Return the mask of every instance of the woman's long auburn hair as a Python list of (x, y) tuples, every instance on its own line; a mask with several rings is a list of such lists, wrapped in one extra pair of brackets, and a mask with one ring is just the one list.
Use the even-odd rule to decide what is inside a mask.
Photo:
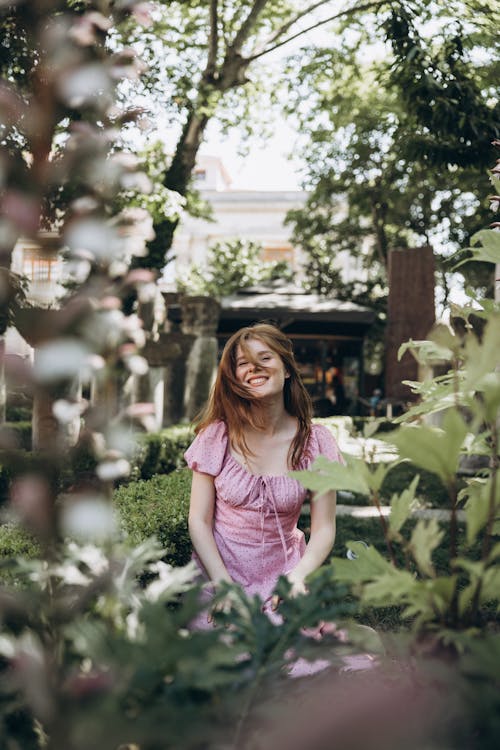
[[(256, 339), (262, 342), (278, 355), (282, 361), (288, 376), (285, 380), (284, 389), (284, 405), (286, 412), (298, 419), (298, 428), (290, 447), (287, 464), (293, 469), (298, 468), (301, 459), (306, 452), (311, 429), (312, 409), (311, 400), (299, 374), (290, 339), (275, 326), (265, 323), (258, 323), (241, 329), (231, 336), (224, 348), (219, 365), (216, 379), (206, 407), (202, 413), (196, 428), (197, 433), (213, 422), (221, 420), (226, 423), (230, 442), (243, 456), (247, 457), (252, 454), (244, 438), (244, 427), (249, 426), (258, 430), (264, 427), (263, 413), (258, 409), (259, 397), (252, 394), (236, 379), (236, 362), (238, 345), (250, 361), (255, 361), (246, 344), (251, 339)], [(258, 368), (266, 370), (260, 363)]]

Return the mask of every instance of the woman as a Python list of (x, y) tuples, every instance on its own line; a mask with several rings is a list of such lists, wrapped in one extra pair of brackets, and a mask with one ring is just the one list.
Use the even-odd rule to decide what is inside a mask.
[(299, 482), (288, 475), (289, 470), (306, 469), (318, 455), (342, 461), (335, 440), (325, 427), (311, 423), (311, 402), (299, 375), (290, 340), (278, 329), (269, 324), (258, 324), (240, 330), (231, 337), (224, 348), (215, 384), (205, 411), (197, 428), (197, 436), (184, 456), (193, 472), (189, 524), (196, 559), (205, 575), (216, 585), (219, 581), (237, 582), (251, 596), (258, 594), (267, 610), (271, 603), (271, 596), (280, 575), (286, 575), (292, 586), (292, 594), (304, 592), (306, 577), (321, 565), (331, 550), (335, 535), (335, 492), (329, 492), (315, 498), (311, 505), (311, 534), (307, 545), (297, 523), (306, 492)]

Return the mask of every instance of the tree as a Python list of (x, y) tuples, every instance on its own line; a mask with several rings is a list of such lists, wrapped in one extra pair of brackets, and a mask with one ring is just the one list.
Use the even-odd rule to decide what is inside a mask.
[[(227, 125), (237, 122), (241, 126), (247, 113), (255, 120), (255, 93), (265, 85), (250, 79), (250, 74), (259, 76), (257, 63), (288, 42), (330, 21), (353, 18), (357, 15), (375, 13), (390, 6), (388, 0), (347, 4), (339, 10), (334, 0), (318, 0), (307, 5), (291, 0), (254, 0), (245, 3), (213, 0), (162, 3), (154, 24), (145, 35), (135, 36), (133, 28), (127, 27), (124, 32), (144, 57), (149, 66), (148, 91), (163, 108), (164, 120), (181, 122), (180, 134), (164, 176), (163, 185), (185, 196), (188, 192), (195, 161), (209, 122), (219, 115)], [(156, 238), (149, 245), (148, 256), (139, 260), (140, 265), (161, 270), (165, 262), (165, 256), (171, 245), (177, 221), (158, 221), (155, 225)], [(177, 58), (162, 51), (164, 40), (176, 46)], [(260, 75), (269, 90), (269, 69), (260, 68)], [(320, 10), (324, 11), (323, 17), (317, 17)]]
[(240, 289), (254, 285), (279, 279), (290, 281), (292, 276), (292, 271), (286, 261), (261, 262), (262, 247), (259, 243), (237, 239), (224, 242), (219, 242), (210, 247), (203, 267), (191, 266), (185, 278), (181, 277), (178, 281), (179, 288), (191, 294), (206, 294), (218, 299), (236, 292)]
[[(303, 246), (309, 259), (307, 270), (310, 288), (381, 306), (385, 295), (387, 258), (391, 249), (432, 243), (442, 246), (441, 271), (448, 269), (447, 259), (484, 221), (486, 208), (475, 197), (478, 186), (486, 188), (486, 165), (491, 158), (491, 140), (497, 129), (498, 101), (490, 94), (495, 65), (488, 59), (480, 66), (472, 64), (480, 43), (484, 51), (489, 36), (478, 37), (477, 27), (460, 35), (458, 29), (447, 27), (429, 41), (417, 32), (417, 19), (397, 7), (384, 23), (390, 45), (396, 50), (392, 58), (380, 60), (380, 54), (369, 63), (373, 33), (362, 30), (348, 43), (335, 50), (311, 50), (308, 62), (301, 67), (299, 81), (290, 80), (289, 110), (298, 120), (302, 133), (307, 133), (304, 150), (308, 164), (306, 185), (312, 192), (304, 209), (290, 214), (295, 240)], [(343, 252), (354, 260), (357, 273), (354, 281), (339, 272), (339, 254)], [(488, 19), (478, 17), (478, 25)]]

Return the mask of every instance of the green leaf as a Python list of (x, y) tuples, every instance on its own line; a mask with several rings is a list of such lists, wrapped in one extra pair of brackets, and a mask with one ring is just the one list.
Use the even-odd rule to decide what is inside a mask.
[(392, 603), (399, 604), (412, 598), (412, 593), (417, 583), (413, 575), (407, 571), (397, 569), (391, 566), (390, 569), (385, 573), (379, 576), (373, 581), (366, 584), (363, 591), (363, 600), (366, 604), (370, 604), (376, 606), (386, 606)]
[(437, 617), (442, 617), (449, 609), (455, 589), (456, 583), (456, 576), (447, 576), (445, 577), (438, 577), (417, 582), (411, 592), (411, 596), (407, 597), (408, 604), (403, 613), (403, 617), (413, 618), (417, 618), (413, 624), (414, 629), (417, 630), (421, 627), (423, 623), (435, 621)]
[(490, 481), (485, 481), (477, 480), (471, 483), (465, 491), (468, 497), (465, 507), (466, 521), (466, 536), (468, 545), (473, 544), (479, 532), (487, 523), (489, 512)]
[(305, 488), (321, 494), (331, 490), (342, 490), (354, 492), (366, 495), (370, 495), (370, 488), (367, 478), (368, 469), (363, 461), (346, 455), (346, 465), (328, 459), (320, 455), (313, 463), (309, 470), (290, 472), (290, 476), (296, 478)]
[(472, 259), (469, 257), (457, 264), (456, 268), (466, 262), (470, 262), (470, 260), (487, 262), (492, 263), (500, 263), (500, 233), (487, 229), (483, 229), (474, 234), (471, 239), (471, 243), (472, 247), (468, 248), (472, 254)]
[(435, 573), (432, 561), (432, 553), (438, 546), (443, 539), (444, 533), (439, 527), (437, 519), (433, 518), (428, 521), (422, 520), (418, 521), (413, 531), (409, 545), (413, 556), (421, 572), (434, 578)]
[(490, 316), (484, 330), (481, 343), (473, 333), (468, 336), (466, 344), (465, 351), (467, 366), (464, 387), (480, 390), (484, 376), (488, 376), (496, 370), (500, 364), (500, 314), (497, 313)]
[(411, 339), (401, 345), (398, 351), (398, 360), (401, 360), (404, 354), (409, 351), (420, 364), (439, 364), (445, 362), (449, 362), (453, 357), (453, 351), (449, 348), (433, 341), (425, 340), (415, 341)]
[(402, 457), (409, 459), (416, 465), (439, 476), (447, 486), (454, 482), (460, 454), (460, 450), (467, 433), (467, 428), (460, 414), (454, 409), (450, 409), (446, 414), (443, 421), (443, 429), (433, 428), (426, 425), (406, 425), (386, 435), (382, 435), (381, 439), (394, 444)]
[(500, 565), (497, 564), (487, 569), (482, 579), (481, 594), (481, 602), (484, 603), (492, 601), (500, 601)]
[(386, 574), (394, 569), (390, 562), (383, 557), (375, 548), (371, 546), (367, 548), (362, 542), (354, 541), (349, 541), (346, 545), (348, 549), (353, 551), (357, 557), (353, 560), (335, 558), (333, 565), (333, 573), (335, 579), (349, 583), (357, 583), (377, 579), (378, 576)]
[(399, 496), (395, 495), (391, 501), (391, 510), (389, 518), (389, 526), (392, 533), (396, 534), (401, 528), (410, 515), (411, 511), (415, 504), (415, 494), (420, 478), (418, 474), (413, 479), (409, 487), (404, 490)]

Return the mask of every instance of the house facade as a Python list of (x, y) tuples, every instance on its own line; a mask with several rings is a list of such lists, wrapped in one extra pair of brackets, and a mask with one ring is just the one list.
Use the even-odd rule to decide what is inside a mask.
[(231, 179), (219, 158), (201, 155), (194, 175), (195, 185), (203, 199), (211, 206), (213, 221), (184, 215), (176, 233), (172, 250), (176, 261), (166, 268), (164, 282), (169, 287), (175, 286), (175, 279), (193, 265), (203, 267), (208, 249), (216, 243), (237, 238), (262, 244), (262, 261), (286, 261), (296, 274), (300, 275), (302, 262), (300, 250), (292, 245), (289, 238), (290, 230), (284, 223), (288, 211), (302, 207), (306, 201), (307, 193), (296, 190), (284, 191), (268, 190), (234, 190), (231, 186)]

